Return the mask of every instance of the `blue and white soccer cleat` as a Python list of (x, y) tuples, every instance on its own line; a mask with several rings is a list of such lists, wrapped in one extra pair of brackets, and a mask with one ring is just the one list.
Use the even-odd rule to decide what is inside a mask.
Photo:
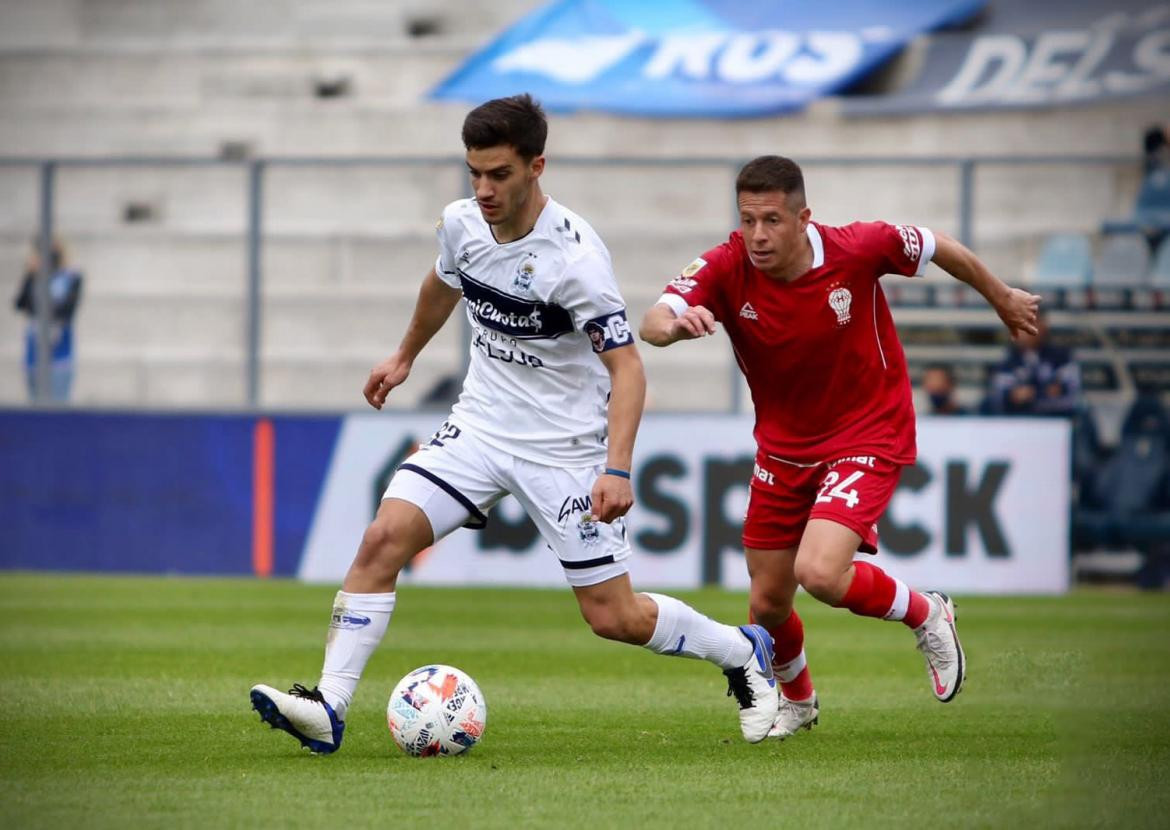
[(275, 729), (281, 729), (299, 740), (302, 746), (317, 754), (331, 754), (340, 747), (346, 723), (338, 719), (332, 707), (326, 702), (317, 688), (310, 690), (300, 684), (295, 684), (287, 694), (263, 684), (252, 687), (250, 694), (253, 709), (260, 713), (261, 719)]
[(753, 646), (752, 655), (744, 666), (723, 671), (728, 680), (728, 696), (734, 696), (739, 704), (739, 715), (742, 734), (748, 742), (755, 743), (764, 740), (773, 726), (778, 711), (779, 699), (777, 687), (772, 668), (774, 649), (773, 639), (766, 629), (758, 625), (743, 625), (738, 628)]

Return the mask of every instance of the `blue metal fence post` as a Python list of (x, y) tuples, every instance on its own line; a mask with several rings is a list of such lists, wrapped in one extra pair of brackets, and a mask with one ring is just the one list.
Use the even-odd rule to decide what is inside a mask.
[(44, 405), (53, 401), (51, 382), (52, 348), (50, 327), (52, 314), (49, 282), (53, 273), (52, 256), (54, 229), (54, 197), (56, 166), (54, 161), (44, 161), (40, 167), (40, 223), (38, 241), (39, 269), (33, 283), (33, 298), (35, 310), (36, 348), (36, 364), (32, 369), (35, 378), (33, 400), (35, 404)]
[(263, 205), (263, 179), (265, 166), (262, 160), (251, 160), (248, 169), (248, 215), (247, 238), (248, 278), (247, 298), (248, 304), (246, 320), (246, 384), (247, 404), (255, 409), (260, 403), (260, 376), (261, 288), (262, 275), (261, 252)]

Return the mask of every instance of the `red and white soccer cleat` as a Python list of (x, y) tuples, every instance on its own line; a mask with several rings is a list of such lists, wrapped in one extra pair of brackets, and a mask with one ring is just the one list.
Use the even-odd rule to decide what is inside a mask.
[(819, 704), (815, 693), (810, 699), (802, 701), (793, 701), (781, 695), (779, 707), (775, 721), (767, 737), (783, 740), (797, 733), (801, 729), (810, 730), (819, 722)]
[(960, 692), (966, 673), (965, 656), (958, 638), (955, 626), (956, 617), (954, 603), (946, 594), (936, 591), (928, 591), (923, 594), (931, 602), (931, 609), (925, 622), (914, 631), (917, 641), (917, 648), (924, 656), (929, 680), (935, 697), (942, 702), (949, 702)]

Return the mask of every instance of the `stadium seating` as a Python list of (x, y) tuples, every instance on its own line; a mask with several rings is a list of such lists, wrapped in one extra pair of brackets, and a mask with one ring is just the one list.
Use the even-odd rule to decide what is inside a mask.
[(1150, 262), (1149, 249), (1146, 240), (1138, 234), (1118, 234), (1107, 236), (1104, 240), (1092, 273), (1092, 282), (1095, 287), (1135, 286), (1145, 284)]
[(1108, 546), (1141, 546), (1170, 539), (1170, 417), (1156, 396), (1148, 394), (1137, 399), (1126, 416), (1118, 448), (1099, 470), (1087, 501), (1092, 507), (1077, 511), (1074, 517), (1074, 537), (1079, 547)]
[(1137, 198), (1134, 217), (1137, 225), (1144, 233), (1170, 231), (1170, 170), (1162, 169), (1150, 173), (1145, 177)]
[(1093, 270), (1092, 283), (1092, 301), (1095, 306), (1107, 308), (1122, 308), (1133, 304), (1135, 295), (1140, 295), (1147, 284), (1150, 257), (1148, 243), (1142, 235), (1134, 233), (1119, 233), (1105, 236)]
[(1167, 236), (1160, 244), (1151, 269), (1149, 279), (1150, 285), (1163, 291), (1170, 289), (1170, 236)]
[(1049, 307), (1061, 307), (1082, 308), (1088, 304), (1088, 287), (1092, 278), (1091, 240), (1083, 233), (1066, 233), (1052, 234), (1046, 239), (1036, 262), (1032, 277), (1032, 290), (1042, 296)]
[[(36, 4), (6, 3), (0, 37), (0, 156), (218, 156), (227, 142), (253, 154), (430, 159), (433, 164), (270, 165), (265, 176), (262, 263), (262, 402), (270, 406), (334, 408), (354, 405), (350, 379), (393, 345), (408, 320), (419, 276), (434, 257), (432, 226), (439, 206), (466, 193), (458, 137), (464, 106), (429, 102), (425, 94), (483, 39), (538, 5), (538, 0), (471, 0), (461, 3), (283, 0), (161, 0), (154, 2), (57, 0)], [(1028, 111), (845, 119), (827, 103), (799, 117), (760, 121), (650, 120), (584, 113), (552, 115), (546, 190), (593, 222), (609, 246), (633, 316), (640, 315), (684, 262), (725, 238), (734, 218), (731, 184), (739, 162), (764, 152), (819, 160), (806, 164), (814, 219), (830, 223), (881, 218), (920, 223), (956, 235), (959, 230), (959, 168), (918, 161), (921, 156), (1008, 156), (1040, 146), (1046, 154), (1129, 154), (1139, 130), (1161, 112), (1156, 102), (1138, 102), (1108, 113), (1086, 106), (1046, 119)], [(200, 167), (60, 167), (57, 174), (56, 223), (88, 281), (78, 321), (78, 404), (241, 405), (246, 289), (247, 170), (239, 163)], [(1085, 204), (1105, 212), (1134, 199), (1140, 180), (1125, 165), (984, 163), (975, 168), (974, 247), (995, 272), (1014, 283), (1024, 282), (1038, 236), (1093, 230), (1100, 217), (1085, 214)], [(723, 410), (734, 400), (730, 351), (721, 337), (698, 346), (646, 351), (653, 406)], [(38, 212), (36, 168), (0, 168), (0, 258), (0, 293), (10, 297)], [(998, 325), (973, 291), (937, 276), (924, 281), (883, 280), (893, 303), (927, 309), (935, 325)], [(21, 402), (19, 320), (0, 315), (0, 402)], [(462, 325), (456, 321), (424, 356), (437, 373), (459, 368)], [(974, 366), (995, 358), (996, 345), (953, 347)], [(429, 384), (410, 384), (391, 403), (410, 406)], [(320, 97), (320, 84), (341, 79), (347, 95)], [(903, 158), (895, 165), (857, 165), (861, 155)], [(126, 221), (134, 206), (147, 208), (143, 221)], [(915, 346), (925, 357), (938, 347)]]
[(1083, 287), (1088, 285), (1092, 277), (1091, 243), (1087, 235), (1078, 233), (1061, 233), (1048, 236), (1037, 260), (1033, 277), (1033, 285), (1040, 288), (1055, 287)]

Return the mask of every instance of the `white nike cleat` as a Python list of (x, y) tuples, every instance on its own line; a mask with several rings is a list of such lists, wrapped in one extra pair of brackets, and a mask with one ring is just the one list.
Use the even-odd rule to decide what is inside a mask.
[(262, 720), (271, 726), (287, 732), (299, 740), (303, 746), (318, 754), (328, 754), (336, 751), (341, 745), (345, 725), (316, 688), (310, 690), (299, 684), (295, 684), (288, 694), (266, 685), (255, 685), (250, 692), (250, 698), (254, 709), (259, 712)]
[(932, 607), (925, 622), (914, 631), (917, 639), (917, 647), (925, 658), (928, 676), (934, 694), (940, 702), (950, 702), (960, 691), (966, 675), (966, 661), (955, 627), (956, 614), (953, 602), (946, 594), (936, 591), (923, 592)]
[(804, 701), (792, 701), (781, 695), (778, 712), (768, 737), (782, 740), (795, 734), (800, 729), (811, 730), (819, 721), (819, 704), (816, 694)]
[(775, 720), (779, 704), (777, 687), (772, 668), (774, 648), (772, 636), (760, 625), (745, 625), (738, 628), (752, 644), (753, 652), (747, 663), (741, 667), (725, 670), (724, 674), (728, 679), (728, 696), (734, 696), (740, 705), (739, 715), (742, 734), (747, 742), (756, 743), (765, 739)]

